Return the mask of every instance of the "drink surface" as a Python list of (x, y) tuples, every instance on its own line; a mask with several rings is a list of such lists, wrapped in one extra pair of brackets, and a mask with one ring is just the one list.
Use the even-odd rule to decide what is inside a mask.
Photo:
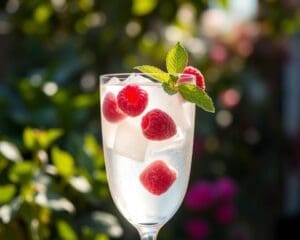
[[(195, 110), (195, 105), (185, 101), (177, 94), (169, 95), (164, 92), (160, 84), (152, 82), (144, 77), (132, 75), (125, 81), (120, 82), (117, 78), (101, 84), (101, 113), (102, 125), (103, 145), (105, 157), (105, 162), (110, 191), (114, 201), (120, 211), (127, 220), (136, 225), (141, 224), (149, 225), (162, 224), (169, 220), (175, 213), (179, 207), (186, 192), (190, 172), (192, 153)], [(123, 116), (117, 121), (110, 121), (103, 113), (105, 98), (108, 94), (112, 94), (117, 98), (119, 93), (126, 86), (133, 83), (136, 84), (147, 93), (148, 101), (144, 110), (138, 116)], [(142, 122), (146, 115), (153, 110), (161, 112), (175, 123), (175, 133), (166, 139), (149, 139), (143, 131)]]

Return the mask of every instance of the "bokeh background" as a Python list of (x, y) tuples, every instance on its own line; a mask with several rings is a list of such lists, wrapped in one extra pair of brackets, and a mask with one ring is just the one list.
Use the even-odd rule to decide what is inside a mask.
[(199, 68), (205, 76), (208, 92), (216, 102), (216, 114), (211, 114), (198, 110), (197, 115), (192, 175), (187, 196), (181, 208), (160, 232), (159, 239), (225, 240), (299, 239), (300, 187), (300, 34), (300, 2), (295, 0), (110, 0), (0, 0), (0, 239), (13, 240), (77, 240), (138, 239), (137, 233), (116, 210), (109, 194), (102, 154), (99, 109), (98, 78), (100, 74), (111, 72), (132, 72), (135, 65), (150, 64), (164, 68), (165, 53), (179, 40), (189, 52), (189, 64)]

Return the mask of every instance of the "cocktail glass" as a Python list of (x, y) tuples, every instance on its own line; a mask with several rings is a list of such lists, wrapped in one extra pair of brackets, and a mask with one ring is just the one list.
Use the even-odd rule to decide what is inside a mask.
[[(155, 81), (155, 74), (128, 73), (124, 74), (108, 74), (100, 76), (101, 121), (106, 170), (108, 179), (109, 188), (114, 202), (121, 213), (138, 231), (142, 240), (155, 240), (160, 229), (176, 212), (181, 204), (187, 189), (191, 165), (194, 129), (195, 105), (184, 100), (178, 93), (168, 94), (164, 91), (162, 83)], [(177, 74), (178, 79), (177, 84), (195, 82), (194, 76), (187, 74)]]

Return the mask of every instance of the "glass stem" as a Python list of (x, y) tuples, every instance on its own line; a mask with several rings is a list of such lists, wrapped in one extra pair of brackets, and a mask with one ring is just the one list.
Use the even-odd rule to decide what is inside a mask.
[(154, 227), (139, 227), (138, 229), (140, 236), (141, 240), (156, 240), (157, 238), (158, 233), (159, 229), (158, 227), (152, 228)]

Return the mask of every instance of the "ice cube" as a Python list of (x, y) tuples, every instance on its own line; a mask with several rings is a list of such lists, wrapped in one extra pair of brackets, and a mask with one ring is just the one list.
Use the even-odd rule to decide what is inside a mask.
[(101, 84), (101, 93), (104, 97), (107, 92), (111, 92), (115, 94), (116, 96), (120, 88), (120, 84), (122, 83), (120, 79), (117, 77), (112, 77), (106, 82), (104, 83), (106, 84)]
[(167, 94), (160, 86), (147, 86), (145, 89), (148, 93), (149, 102), (148, 107), (149, 111), (150, 110), (157, 108), (165, 112), (172, 117), (177, 127), (182, 128), (182, 129), (191, 127), (191, 120), (189, 114), (191, 114), (184, 109), (186, 104), (184, 100), (183, 102), (182, 100), (178, 94), (172, 95)]
[(176, 135), (169, 139), (162, 141), (152, 141), (148, 144), (146, 154), (148, 159), (149, 157), (153, 159), (154, 159), (170, 155), (170, 153), (180, 151), (186, 146), (188, 140), (185, 135), (188, 133), (184, 132), (179, 128), (177, 128), (177, 132)]
[(145, 153), (148, 141), (148, 140), (143, 136), (141, 127), (138, 121), (132, 122), (134, 121), (128, 121), (127, 119), (121, 123), (118, 127), (116, 131), (115, 139), (114, 144), (114, 151), (123, 156), (134, 160), (143, 161), (145, 157)]
[(120, 84), (121, 82), (119, 78), (117, 77), (114, 77), (110, 78), (110, 79), (108, 83), (111, 84)]
[(192, 127), (193, 123), (194, 125), (195, 117), (195, 108), (194, 104), (192, 104), (188, 102), (187, 102), (183, 104), (183, 109), (185, 121), (186, 125), (184, 126), (188, 127)]
[(110, 148), (112, 148), (114, 144), (115, 140), (116, 130), (118, 125), (115, 123), (111, 123), (104, 119), (103, 118), (102, 125), (103, 143), (105, 145)]
[(135, 74), (134, 73), (132, 74), (123, 82), (128, 83), (149, 83), (152, 81), (147, 78), (142, 76), (143, 75)]

